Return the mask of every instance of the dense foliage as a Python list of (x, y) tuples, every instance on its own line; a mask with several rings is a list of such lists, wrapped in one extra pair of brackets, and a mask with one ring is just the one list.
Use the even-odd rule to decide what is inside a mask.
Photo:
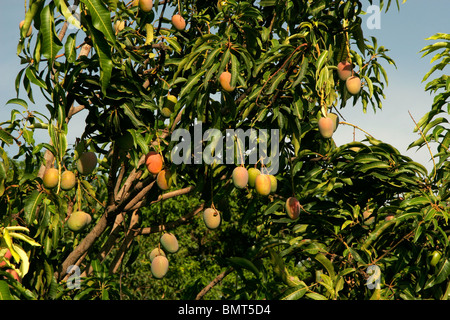
[[(449, 158), (450, 133), (448, 125), (450, 82), (446, 74), (430, 81), (425, 88), (436, 96), (430, 111), (415, 126), (422, 138), (410, 144), (410, 148), (437, 146), (432, 173), (382, 140), (367, 134), (366, 139), (339, 146), (319, 133), (318, 120), (360, 101), (365, 113), (368, 107), (381, 109), (388, 78), (382, 64), (394, 62), (375, 38), (365, 39), (362, 30), (364, 11), (361, 1), (301, 0), (154, 1), (152, 11), (146, 12), (132, 1), (106, 0), (29, 0), (17, 52), (24, 67), (18, 74), (15, 85), (18, 96), (8, 102), (19, 106), (0, 130), (2, 145), (16, 145), (19, 151), (14, 157), (1, 148), (0, 177), (0, 258), (9, 250), (14, 258), (1, 260), (20, 277), (20, 282), (0, 267), (0, 298), (25, 299), (409, 299), (421, 298), (447, 299), (450, 293), (449, 229)], [(246, 167), (271, 168), (266, 157), (258, 158), (258, 164), (247, 163), (255, 149), (234, 153), (234, 164), (220, 162), (228, 129), (279, 129), (278, 141), (268, 139), (270, 146), (278, 145), (279, 172), (275, 172), (278, 188), (268, 196), (261, 196), (252, 188), (236, 189), (230, 177), (240, 158), (247, 158)], [(174, 163), (172, 157), (179, 140), (170, 139), (177, 128), (194, 134), (198, 122), (205, 131), (211, 128), (220, 129), (222, 142), (204, 137), (194, 151), (214, 151), (216, 162)], [(176, 235), (181, 246), (177, 253), (168, 253), (169, 271), (163, 279), (156, 279), (151, 272), (150, 253), (165, 231)], [(163, 156), (165, 168), (172, 172), (173, 183), (169, 190), (161, 190), (146, 167), (146, 155), (153, 150)], [(43, 187), (45, 169), (52, 167), (76, 172), (76, 187), (68, 191)], [(423, 80), (427, 80), (436, 70), (443, 70), (450, 58), (450, 35), (438, 33), (429, 40), (441, 40), (424, 48), (424, 56), (439, 51), (432, 59), (439, 62)], [(351, 95), (337, 73), (337, 63), (346, 60), (353, 63), (355, 74), (363, 81), (360, 93)], [(79, 233), (68, 230), (67, 220), (75, 210), (83, 210), (93, 217), (88, 227)], [(85, 150), (97, 153), (98, 165), (92, 174), (82, 175), (76, 161)], [(203, 224), (202, 211), (211, 206), (219, 211), (223, 220), (219, 228), (211, 231)], [(84, 133), (75, 141), (67, 141), (68, 129), (81, 113), (86, 115)], [(299, 199), (302, 210), (298, 220), (286, 216), (285, 200), (291, 196)], [(34, 110), (20, 96), (24, 94), (31, 103), (38, 91), (48, 100), (46, 114)], [(179, 31), (169, 20), (175, 12), (183, 16), (188, 25)], [(224, 90), (218, 79), (224, 70), (231, 72), (230, 90)], [(164, 110), (169, 93), (178, 99), (169, 118)], [(39, 130), (48, 130), (49, 143), (36, 143), (35, 136)], [(75, 265), (79, 267), (80, 283), (69, 272)], [(376, 3), (387, 10), (392, 2)], [(341, 119), (340, 124), (362, 129)], [(27, 36), (30, 25), (34, 32)]]

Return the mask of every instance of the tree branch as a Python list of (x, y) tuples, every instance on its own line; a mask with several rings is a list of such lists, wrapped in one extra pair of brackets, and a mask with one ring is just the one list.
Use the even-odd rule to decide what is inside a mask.
[(121, 264), (125, 255), (125, 254), (130, 247), (135, 237), (138, 233), (137, 233), (135, 228), (137, 227), (139, 219), (139, 215), (137, 214), (137, 210), (133, 212), (128, 230), (124, 240), (116, 255), (111, 263), (109, 270), (110, 275), (111, 274), (115, 273)]
[(191, 219), (201, 212), (202, 212), (204, 208), (204, 204), (200, 204), (197, 208), (186, 215), (175, 221), (174, 221), (164, 224), (156, 226), (142, 228), (138, 229), (138, 234), (145, 235), (156, 233), (161, 231), (173, 229), (181, 225), (186, 223)]
[(220, 274), (213, 280), (204, 288), (198, 293), (195, 299), (195, 300), (199, 300), (216, 285), (221, 281), (229, 274), (234, 270), (232, 267), (229, 267), (229, 268)]

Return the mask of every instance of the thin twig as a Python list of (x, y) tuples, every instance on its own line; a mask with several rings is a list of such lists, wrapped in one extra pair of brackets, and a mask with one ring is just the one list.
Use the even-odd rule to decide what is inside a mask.
[(339, 124), (342, 124), (351, 126), (365, 133), (371, 137), (374, 138), (373, 136), (366, 131), (356, 125), (343, 121), (340, 121)]
[(420, 127), (419, 127), (417, 123), (410, 112), (409, 110), (408, 112), (409, 114), (414, 123), (415, 123), (416, 127), (419, 131), (426, 144), (428, 149), (431, 156), (431, 160), (433, 161), (434, 172), (433, 177), (434, 178), (436, 174), (436, 164), (430, 147), (425, 136), (424, 136), (423, 132)]

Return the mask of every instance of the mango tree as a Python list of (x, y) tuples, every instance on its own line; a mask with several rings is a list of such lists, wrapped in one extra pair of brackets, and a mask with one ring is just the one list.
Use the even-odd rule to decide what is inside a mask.
[[(2, 283), (1, 292), (19, 298), (122, 298), (128, 292), (113, 278), (126, 260), (132, 262), (140, 253), (134, 244), (137, 237), (154, 237), (156, 250), (151, 259), (155, 287), (161, 277), (171, 274), (171, 258), (177, 255), (180, 226), (193, 228), (203, 218), (210, 232), (226, 235), (232, 226), (249, 231), (241, 255), (222, 254), (219, 243), (216, 252), (222, 272), (207, 279), (209, 284), (192, 296), (206, 299), (210, 290), (227, 277), (235, 277), (235, 286), (223, 290), (224, 298), (283, 299), (333, 299), (447, 297), (450, 263), (446, 257), (448, 242), (448, 130), (445, 118), (432, 119), (442, 111), (449, 94), (439, 94), (431, 112), (417, 124), (424, 137), (410, 147), (421, 146), (432, 140), (439, 142), (438, 162), (430, 176), (424, 167), (367, 132), (364, 140), (337, 146), (331, 136), (343, 125), (366, 131), (342, 118), (339, 109), (361, 102), (363, 112), (380, 109), (388, 79), (382, 63), (395, 64), (375, 38), (365, 39), (362, 29), (365, 8), (360, 1), (261, 0), (257, 1), (154, 1), (84, 0), (63, 1), (30, 0), (27, 7), (17, 51), (23, 66), (16, 79), (17, 96), (8, 102), (22, 107), (14, 110), (0, 132), (3, 144), (18, 145), (18, 154), (12, 158), (2, 151), (1, 180), (2, 231), (17, 227), (28, 235), (17, 235), (12, 241), (4, 231), (1, 246), (10, 250), (20, 241), (22, 250), (11, 267), (18, 269), (23, 283), (15, 283), (11, 290)], [(233, 184), (233, 170), (240, 166), (259, 169), (261, 174), (273, 174), (268, 195), (249, 185)], [(188, 207), (170, 213), (160, 210), (164, 203), (188, 196)], [(34, 110), (20, 94), (32, 103), (38, 90), (46, 100), (46, 112)], [(448, 90), (448, 80), (444, 76), (430, 83), (429, 90)], [(68, 142), (69, 128), (80, 124), (85, 123), (82, 135)], [(74, 188), (63, 187), (62, 174), (68, 171), (75, 173)], [(44, 183), (45, 173), (56, 168), (56, 183), (52, 188)], [(438, 249), (445, 258), (428, 265), (429, 253)], [(255, 130), (261, 134), (240, 141), (236, 133)], [(35, 142), (37, 130), (48, 130), (48, 142)], [(448, 49), (440, 55), (443, 67), (447, 59)], [(426, 48), (430, 53), (449, 44)], [(260, 153), (263, 141), (271, 152)], [(386, 11), (392, 3), (379, 3)], [(236, 238), (227, 237), (230, 247)], [(27, 268), (18, 268), (28, 259)], [(16, 159), (24, 159), (21, 167)]]

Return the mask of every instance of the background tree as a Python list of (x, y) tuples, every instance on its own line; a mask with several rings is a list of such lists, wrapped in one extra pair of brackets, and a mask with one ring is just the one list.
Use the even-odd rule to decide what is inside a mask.
[[(7, 281), (0, 282), (2, 295), (22, 298), (75, 299), (162, 298), (293, 299), (448, 298), (450, 265), (448, 257), (448, 130), (446, 117), (433, 118), (444, 111), (449, 89), (446, 75), (431, 82), (426, 88), (438, 94), (431, 111), (416, 126), (423, 136), (410, 147), (439, 142), (438, 161), (430, 175), (424, 167), (367, 133), (366, 139), (336, 147), (331, 136), (339, 123), (324, 130), (320, 122), (360, 99), (364, 108), (380, 109), (387, 76), (380, 62), (394, 63), (375, 39), (366, 40), (361, 29), (363, 9), (360, 1), (263, 0), (259, 1), (162, 1), (149, 4), (111, 0), (49, 1), (29, 1), (17, 53), (25, 66), (16, 79), (17, 98), (9, 100), (25, 109), (25, 113), (15, 110), (1, 132), (2, 143), (17, 144), (25, 167), (21, 168), (3, 152), (1, 169), (2, 249), (17, 253), (8, 264), (22, 278), (20, 283), (1, 270)], [(227, 129), (279, 129), (279, 141), (268, 141), (279, 146), (280, 171), (276, 174), (277, 190), (264, 197), (252, 187), (236, 188), (231, 179), (235, 164), (209, 163), (174, 164), (171, 153), (180, 141), (171, 141), (173, 131), (180, 128), (192, 133), (198, 121), (204, 129), (217, 128), (225, 140)], [(181, 247), (173, 254), (161, 243), (170, 264), (165, 279), (151, 278), (154, 292), (124, 284), (136, 283), (140, 273), (150, 273), (150, 251), (159, 245), (161, 236), (167, 232), (175, 234)], [(45, 174), (49, 168), (76, 172), (75, 187), (66, 191), (58, 178), (53, 189), (46, 184)], [(37, 87), (48, 101), (46, 115), (32, 110), (19, 96), (22, 87), (31, 101)], [(67, 141), (67, 132), (72, 120), (82, 109), (87, 111), (84, 134), (76, 141)], [(448, 59), (448, 35), (434, 36), (445, 41), (423, 49), (428, 53), (444, 48), (435, 58), (442, 61), (435, 69), (443, 69)], [(218, 229), (208, 230), (202, 221), (203, 210), (211, 207), (217, 209), (223, 222)], [(77, 210), (89, 213), (91, 223), (81, 222), (77, 233), (69, 220)], [(293, 220), (285, 203), (290, 196), (300, 200), (301, 216)], [(80, 166), (79, 159), (87, 152), (95, 153), (94, 172)], [(73, 288), (72, 265), (79, 266), (82, 278), (79, 290)], [(162, 186), (156, 173), (163, 168), (172, 174), (167, 188)], [(49, 143), (35, 143), (34, 130), (48, 130)], [(161, 156), (160, 168), (154, 172), (148, 156), (152, 152)], [(203, 137), (202, 150), (213, 150), (216, 142)], [(186, 25), (171, 21), (174, 14), (182, 15)], [(263, 157), (255, 166), (263, 171), (268, 165)], [(362, 129), (341, 119), (340, 124)], [(236, 151), (235, 162), (246, 154)], [(378, 4), (389, 9), (391, 1)], [(248, 156), (257, 151), (243, 148)]]

